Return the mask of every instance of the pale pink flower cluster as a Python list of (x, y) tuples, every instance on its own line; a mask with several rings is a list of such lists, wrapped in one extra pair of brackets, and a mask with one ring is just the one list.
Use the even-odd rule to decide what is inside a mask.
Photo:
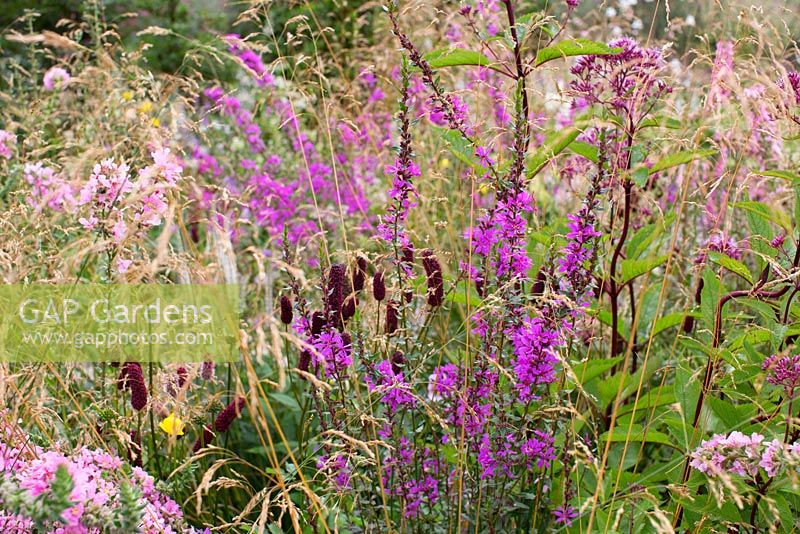
[(800, 443), (788, 444), (778, 440), (766, 441), (763, 435), (755, 433), (748, 435), (735, 431), (728, 435), (716, 434), (709, 440), (703, 441), (700, 446), (692, 452), (690, 466), (710, 477), (717, 477), (728, 474), (754, 478), (762, 468), (768, 477), (773, 477), (785, 468), (800, 466)]
[[(92, 516), (103, 510), (118, 510), (120, 505), (120, 481), (127, 479), (122, 471), (123, 463), (119, 457), (97, 449), (93, 450), (85, 447), (73, 454), (68, 454), (55, 450), (45, 450), (29, 444), (21, 450), (0, 440), (0, 476), (12, 481), (35, 497), (49, 490), (58, 468), (64, 466), (72, 478), (73, 486), (69, 499), (75, 504), (66, 509), (61, 518), (64, 524), (53, 526), (52, 533), (81, 534), (98, 531), (86, 526)], [(139, 533), (154, 533), (196, 532), (190, 527), (185, 526), (181, 509), (175, 501), (156, 490), (153, 478), (141, 469), (134, 467), (132, 479), (128, 481), (140, 494), (138, 502), (143, 509)], [(0, 531), (24, 534), (35, 532), (30, 518), (13, 514), (0, 508)]]
[(44, 73), (43, 81), (43, 85), (46, 90), (51, 91), (58, 89), (58, 90), (62, 90), (71, 82), (71, 77), (68, 71), (61, 67), (52, 67)]
[[(79, 206), (88, 206), (88, 216), (79, 218), (80, 224), (87, 229), (100, 229), (112, 237), (117, 246), (121, 246), (128, 237), (138, 235), (150, 228), (160, 225), (168, 209), (168, 194), (181, 177), (183, 170), (176, 157), (170, 153), (170, 149), (162, 148), (150, 153), (154, 163), (138, 171), (138, 177), (134, 180), (127, 164), (116, 162), (112, 159), (107, 159), (95, 165), (89, 179), (81, 190), (78, 201)], [(119, 256), (117, 260), (118, 272), (125, 272), (132, 262)]]
[(11, 158), (17, 141), (16, 136), (12, 133), (8, 131), (0, 129), (0, 157), (7, 159)]
[(72, 185), (53, 169), (41, 162), (26, 164), (23, 171), (23, 177), (31, 187), (31, 193), (27, 198), (27, 203), (40, 212), (46, 206), (50, 209), (56, 211), (73, 212), (77, 205), (76, 191)]

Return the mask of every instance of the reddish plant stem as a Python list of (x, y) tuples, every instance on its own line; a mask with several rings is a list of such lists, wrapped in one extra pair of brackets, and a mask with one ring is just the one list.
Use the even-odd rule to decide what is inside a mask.
[[(712, 336), (712, 349), (717, 349), (721, 342), (722, 315), (725, 304), (738, 298), (750, 296), (762, 300), (767, 300), (779, 298), (789, 291), (790, 285), (775, 291), (765, 291), (760, 289), (765, 283), (763, 279), (759, 279), (751, 290), (740, 290), (732, 291), (724, 295), (718, 300), (716, 308)], [(700, 392), (698, 397), (693, 418), (693, 435), (696, 433), (705, 400), (711, 387), (717, 361), (713, 353), (709, 355)], [(687, 453), (683, 471), (681, 485), (686, 484), (691, 471), (690, 463), (691, 459)], [(680, 525), (683, 509), (678, 503), (673, 524), (676, 527)], [(795, 262), (800, 261), (800, 252), (795, 257)]]

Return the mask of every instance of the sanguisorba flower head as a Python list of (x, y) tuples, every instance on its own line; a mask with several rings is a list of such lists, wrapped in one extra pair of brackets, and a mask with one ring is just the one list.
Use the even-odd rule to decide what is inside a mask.
[(225, 407), (216, 417), (213, 424), (213, 431), (205, 425), (202, 429), (200, 437), (196, 441), (193, 447), (193, 451), (196, 452), (211, 442), (216, 434), (227, 432), (230, 428), (233, 422), (237, 419), (244, 409), (246, 402), (244, 397), (238, 396)]
[(147, 404), (148, 396), (148, 392), (141, 366), (138, 362), (126, 362), (121, 368), (118, 380), (118, 388), (123, 388), (128, 389), (131, 393), (131, 406), (137, 411), (141, 411)]
[(442, 267), (439, 261), (431, 250), (425, 250), (422, 254), (422, 262), (426, 273), (428, 290), (427, 295), (427, 302), (432, 307), (437, 307), (442, 304), (444, 295)]
[(375, 300), (380, 302), (385, 299), (386, 295), (386, 288), (384, 279), (384, 275), (382, 271), (378, 271), (374, 274), (372, 283), (373, 287), (373, 296)]
[(290, 298), (283, 294), (280, 298), (280, 318), (281, 322), (287, 325), (291, 324), (293, 319), (293, 315), (292, 302)]
[(326, 311), (328, 321), (335, 327), (341, 329), (342, 327), (342, 307), (346, 293), (346, 270), (344, 265), (338, 264), (333, 264), (330, 268), (327, 279), (327, 289), (325, 297)]

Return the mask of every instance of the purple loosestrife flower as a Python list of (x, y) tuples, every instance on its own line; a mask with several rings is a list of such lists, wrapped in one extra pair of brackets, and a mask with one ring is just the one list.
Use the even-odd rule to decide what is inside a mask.
[(348, 367), (352, 364), (351, 352), (351, 347), (345, 335), (333, 329), (324, 329), (312, 342), (314, 349), (312, 352), (312, 361), (313, 365), (321, 368), (327, 377), (342, 376)]
[(227, 34), (224, 38), (229, 45), (229, 52), (240, 59), (254, 77), (258, 86), (263, 87), (271, 86), (274, 82), (274, 78), (271, 72), (267, 70), (260, 57), (256, 52), (246, 46), (246, 44), (238, 34)]
[(385, 172), (392, 177), (392, 186), (388, 193), (389, 197), (394, 201), (386, 208), (386, 213), (378, 227), (378, 236), (390, 244), (395, 243), (404, 247), (409, 245), (410, 241), (405, 230), (405, 225), (410, 209), (416, 204), (410, 199), (417, 194), (413, 184), (413, 179), (419, 177), (421, 173), (419, 166), (412, 162), (404, 162), (397, 158), (394, 164), (387, 166)]
[(552, 461), (556, 459), (553, 436), (537, 429), (531, 437), (527, 438), (522, 444), (521, 451), (526, 458), (528, 468), (531, 469), (534, 465), (540, 469), (546, 469), (550, 467)]
[(392, 362), (388, 360), (383, 360), (375, 366), (375, 379), (368, 376), (366, 380), (369, 391), (380, 394), (381, 398), (380, 402), (386, 406), (389, 414), (394, 414), (402, 407), (413, 407), (416, 403), (411, 387), (405, 380), (402, 372), (396, 372)]
[(318, 470), (323, 471), (328, 473), (339, 491), (351, 489), (351, 471), (348, 464), (348, 459), (343, 453), (337, 453), (330, 456), (323, 455), (318, 458), (316, 466)]
[(475, 150), (476, 156), (478, 157), (480, 164), (485, 167), (489, 167), (494, 164), (494, 160), (490, 157), (491, 153), (491, 149), (487, 147), (482, 146), (478, 146)]
[(557, 524), (562, 524), (568, 527), (572, 525), (572, 520), (578, 517), (578, 513), (572, 506), (568, 505), (562, 505), (557, 507), (553, 510), (552, 514)]
[(578, 214), (567, 215), (570, 221), (568, 225), (570, 231), (567, 235), (568, 244), (561, 250), (558, 269), (559, 275), (559, 288), (561, 292), (574, 300), (581, 306), (587, 306), (593, 295), (591, 287), (593, 283), (592, 271), (586, 266), (595, 255), (595, 239), (603, 235), (594, 228), (595, 218), (590, 205), (584, 204)]
[(734, 73), (734, 47), (733, 42), (722, 40), (717, 43), (714, 63), (712, 71), (710, 87), (707, 102), (713, 106), (718, 106), (728, 101), (732, 93), (730, 83), (736, 81), (733, 79)]
[(553, 382), (556, 378), (555, 369), (558, 362), (557, 351), (563, 342), (560, 332), (547, 326), (542, 318), (537, 317), (525, 319), (521, 325), (512, 329), (510, 336), (514, 351), (513, 367), (521, 400), (525, 401), (536, 398), (536, 386)]

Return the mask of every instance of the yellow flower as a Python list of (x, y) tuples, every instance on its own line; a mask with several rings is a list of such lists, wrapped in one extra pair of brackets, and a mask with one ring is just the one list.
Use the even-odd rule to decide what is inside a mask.
[(149, 101), (144, 101), (138, 108), (139, 113), (144, 114), (145, 114), (149, 113), (152, 109), (153, 108), (153, 104)]
[(167, 417), (160, 422), (159, 427), (167, 434), (179, 436), (184, 434), (184, 423), (172, 413)]
[(160, 125), (160, 120), (157, 118), (153, 118), (151, 122), (153, 127), (159, 127)]
[(133, 97), (133, 92), (128, 90), (128, 91), (123, 92), (122, 97), (125, 101), (130, 101)]
[(450, 160), (447, 158), (442, 158), (439, 163), (441, 168), (444, 169), (446, 169), (450, 167)]
[(489, 193), (490, 189), (490, 185), (485, 183), (479, 186), (479, 192), (483, 195), (485, 195)]

